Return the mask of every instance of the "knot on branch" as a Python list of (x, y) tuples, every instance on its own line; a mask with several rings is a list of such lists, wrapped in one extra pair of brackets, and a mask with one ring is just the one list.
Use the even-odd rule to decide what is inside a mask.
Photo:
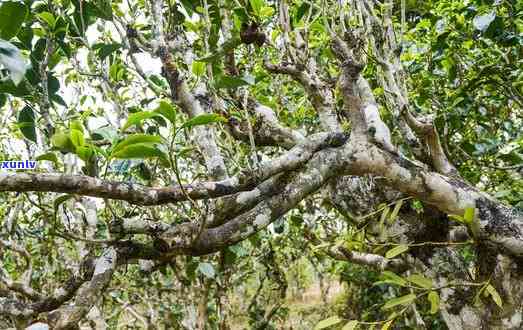
[(343, 132), (334, 132), (336, 133), (329, 134), (329, 136), (326, 142), (327, 145), (331, 147), (339, 147), (343, 145), (348, 139), (349, 135)]
[(362, 36), (362, 31), (358, 29), (353, 29), (346, 31), (343, 36), (343, 38), (349, 48), (355, 50), (360, 50), (364, 48), (365, 48), (365, 40)]
[(109, 222), (108, 224), (109, 232), (113, 234), (124, 234), (125, 231), (124, 226), (123, 219), (121, 218), (115, 218), (115, 219)]
[[(95, 267), (95, 258), (93, 257), (89, 257), (84, 259), (80, 265), (79, 270), (80, 278), (84, 280), (84, 281), (88, 281), (93, 275), (93, 274)], [(73, 283), (71, 283), (74, 279), (75, 278), (71, 278), (67, 283), (66, 281), (66, 288), (73, 286)]]
[(361, 53), (362, 48), (362, 40), (353, 33), (347, 32), (343, 37), (343, 39), (338, 36), (334, 36), (332, 40), (331, 46), (332, 50), (341, 61), (342, 68), (344, 68), (346, 74), (350, 76), (355, 80), (360, 72), (362, 71), (365, 66), (365, 62), (364, 58)]
[(182, 80), (181, 80), (179, 72), (175, 61), (168, 47), (163, 45), (158, 48), (158, 54), (161, 60), (163, 65), (162, 70), (162, 74), (169, 82), (171, 86), (176, 86), (180, 84)]
[(342, 63), (342, 68), (343, 66), (346, 70), (347, 74), (349, 74), (355, 80), (362, 70), (364, 69), (365, 65), (359, 62), (358, 62), (351, 58), (349, 58)]
[(139, 37), (136, 29), (134, 28), (129, 24), (126, 27), (126, 31), (127, 37), (130, 39)]
[(238, 177), (238, 181), (241, 186), (246, 187), (254, 187), (256, 183), (260, 181), (261, 177), (260, 176), (260, 172), (249, 169), (244, 169), (239, 173)]
[(299, 75), (301, 71), (305, 69), (303, 65), (301, 64), (296, 64), (296, 65), (283, 61), (279, 64), (273, 64), (267, 59), (264, 60), (264, 65), (267, 70), (271, 72), (284, 74), (288, 74), (295, 77)]
[(266, 39), (266, 38), (265, 34), (258, 29), (259, 27), (258, 23), (254, 22), (252, 22), (249, 26), (246, 22), (242, 24), (242, 29), (240, 33), (240, 38), (243, 44), (250, 44), (254, 43), (258, 46), (260, 47), (265, 43)]

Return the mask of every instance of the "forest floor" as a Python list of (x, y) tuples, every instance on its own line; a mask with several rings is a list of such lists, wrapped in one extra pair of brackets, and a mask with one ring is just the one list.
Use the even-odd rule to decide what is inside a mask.
[[(333, 312), (333, 307), (336, 303), (339, 297), (343, 292), (343, 286), (337, 281), (331, 281), (327, 283), (328, 290), (324, 301), (322, 297), (319, 282), (315, 281), (301, 292), (288, 292), (288, 297), (283, 307), (288, 308), (288, 312), (287, 316), (284, 320), (279, 322), (275, 320), (272, 324), (276, 325), (276, 329), (287, 330), (308, 330), (313, 329), (318, 322), (330, 316), (329, 313)], [(241, 330), (250, 329), (246, 315), (235, 319), (234, 324), (230, 324), (231, 330)]]
[(286, 321), (283, 325), (283, 329), (294, 330), (298, 330), (313, 329), (318, 322), (332, 315), (327, 315), (336, 301), (338, 296), (343, 293), (343, 286), (337, 281), (333, 281), (327, 284), (330, 286), (326, 296), (326, 301), (322, 300), (319, 282), (316, 282), (305, 290), (301, 296), (293, 299), (289, 299), (286, 305), (289, 309), (289, 315)]

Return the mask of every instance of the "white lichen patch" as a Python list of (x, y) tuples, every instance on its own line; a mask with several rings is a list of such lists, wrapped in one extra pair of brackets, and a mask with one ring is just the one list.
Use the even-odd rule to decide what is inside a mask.
[(49, 325), (42, 322), (37, 322), (39, 323), (35, 323), (26, 328), (26, 330), (50, 330)]
[(263, 227), (267, 225), (270, 221), (270, 216), (266, 214), (262, 213), (260, 214), (258, 214), (255, 219), (253, 224), (257, 227)]
[(513, 254), (519, 256), (523, 256), (523, 243), (520, 239), (512, 237), (501, 237), (497, 235), (489, 238), (490, 240), (503, 246)]
[(146, 224), (138, 217), (131, 217), (133, 218), (126, 219), (123, 224), (124, 224), (124, 226), (125, 230), (134, 231), (139, 231), (143, 230), (146, 226)]
[(502, 319), (503, 327), (506, 329), (520, 329), (522, 324), (522, 314), (520, 311), (515, 313), (514, 314), (509, 320), (508, 318)]
[[(426, 187), (430, 190), (430, 194), (429, 198), (432, 203), (437, 202), (440, 208), (442, 208), (445, 212), (453, 214), (462, 214), (464, 210), (459, 202), (461, 198), (457, 199), (460, 192), (458, 188), (453, 186), (439, 175), (434, 173), (424, 173), (422, 174)], [(474, 205), (470, 201), (467, 205)]]
[(266, 106), (259, 104), (255, 107), (255, 111), (265, 118), (267, 121), (272, 122), (278, 122), (278, 120), (273, 110), (270, 108)]
[(367, 130), (371, 133), (371, 139), (375, 142), (379, 144), (383, 147), (390, 152), (394, 152), (395, 148), (392, 143), (390, 131), (387, 125), (384, 124), (380, 117), (378, 109), (376, 105), (371, 103), (365, 106), (362, 111), (365, 122), (367, 126)]
[(239, 204), (242, 204), (248, 201), (258, 197), (260, 196), (260, 192), (259, 189), (253, 189), (255, 190), (240, 193), (236, 198), (236, 202)]
[(392, 164), (389, 168), (389, 174), (391, 178), (392, 176), (395, 180), (403, 182), (407, 182), (412, 180), (412, 175), (409, 170), (395, 163), (396, 164)]
[(106, 273), (109, 270), (114, 268), (116, 264), (116, 260), (117, 254), (115, 249), (113, 248), (109, 248), (97, 259), (94, 271), (93, 276)]
[(60, 287), (54, 290), (54, 296), (56, 297), (63, 296), (68, 293), (67, 292), (63, 287)]

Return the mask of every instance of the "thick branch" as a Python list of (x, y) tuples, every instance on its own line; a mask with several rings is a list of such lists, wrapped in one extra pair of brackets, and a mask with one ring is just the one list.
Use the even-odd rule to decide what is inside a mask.
[(338, 260), (342, 260), (365, 266), (368, 266), (381, 271), (386, 270), (400, 271), (405, 269), (407, 266), (406, 262), (402, 259), (389, 259), (377, 254), (367, 253), (355, 251), (351, 251), (343, 247), (340, 247), (336, 250), (329, 250), (328, 255)]
[(330, 131), (340, 131), (341, 127), (337, 119), (335, 111), (334, 96), (330, 86), (321, 80), (317, 71), (315, 63), (313, 58), (310, 58), (307, 66), (299, 69), (296, 65), (290, 64), (282, 64), (276, 65), (271, 63), (267, 60), (264, 61), (264, 65), (267, 70), (274, 73), (287, 74), (300, 84), (306, 92), (309, 100), (317, 112), (323, 129)]
[(99, 298), (104, 288), (108, 285), (117, 266), (117, 254), (115, 249), (111, 247), (106, 249), (96, 262), (93, 275), (90, 281), (82, 286), (78, 291), (73, 305), (63, 307), (50, 313), (48, 317), (50, 324), (52, 324), (54, 329), (67, 329), (76, 324), (86, 315)]
[(57, 288), (53, 294), (47, 297), (40, 297), (41, 299), (33, 303), (29, 304), (24, 303), (15, 299), (7, 298), (0, 298), (0, 315), (6, 315), (21, 320), (26, 320), (39, 314), (40, 313), (48, 312), (58, 308), (73, 297), (82, 284), (89, 280), (93, 274), (94, 267), (92, 258), (85, 258), (80, 266), (79, 271), (71, 276), (62, 287)]
[[(284, 126), (279, 122), (274, 113), (270, 108), (255, 102), (251, 106), (256, 118), (253, 129), (253, 137), (257, 146), (278, 146), (289, 149), (306, 138), (297, 131)], [(249, 123), (245, 121), (240, 123), (236, 118), (232, 117), (229, 120), (229, 124), (232, 134), (235, 138), (248, 143), (250, 142), (249, 129)]]
[(342, 149), (338, 148), (319, 151), (302, 169), (300, 169), (279, 178), (287, 184), (282, 191), (273, 196), (262, 201), (253, 208), (220, 226), (204, 230), (195, 241), (192, 241), (192, 235), (196, 229), (194, 224), (180, 225), (162, 235), (163, 238), (174, 240), (172, 247), (175, 254), (185, 254), (200, 255), (210, 253), (243, 240), (261, 230), (293, 208), (306, 197), (322, 187), (326, 181), (338, 173), (343, 162), (341, 155)]
[[(171, 89), (171, 96), (174, 102), (182, 108), (191, 118), (208, 112), (202, 106), (194, 93), (189, 88), (185, 79), (180, 72), (163, 33), (163, 18), (162, 5), (163, 1), (156, 0), (152, 0), (152, 11), (154, 22), (154, 30), (153, 31), (158, 43), (157, 52), (162, 62), (163, 68), (163, 73), (169, 84)], [(226, 178), (227, 174), (224, 161), (216, 143), (215, 135), (215, 129), (211, 126), (198, 126), (193, 129), (196, 143), (201, 149), (205, 159), (206, 167), (209, 173), (210, 177), (217, 180)], [(200, 97), (206, 98), (205, 94)]]
[(434, 206), (442, 212), (463, 216), (466, 210), (472, 207), (475, 211), (475, 220), (478, 224), (479, 230), (479, 236), (475, 239), (488, 241), (501, 247), (513, 255), (523, 256), (523, 215), (514, 209), (504, 205), (487, 194), (483, 193), (467, 183), (453, 177), (448, 177), (436, 172), (432, 172), (402, 157), (380, 149), (375, 145), (356, 145), (349, 143), (347, 147), (352, 153), (351, 173), (360, 175), (365, 173), (385, 177), (390, 185), (398, 190)]
[(317, 152), (328, 147), (340, 146), (348, 139), (344, 134), (338, 133), (331, 134), (319, 133), (302, 142), (286, 153), (272, 160), (262, 163), (258, 169), (250, 173), (242, 173), (232, 178), (215, 182), (206, 182), (184, 185), (182, 190), (180, 185), (162, 188), (152, 188), (132, 183), (108, 181), (88, 176), (47, 173), (0, 173), (0, 191), (35, 191), (69, 193), (111, 199), (124, 200), (134, 204), (145, 205), (156, 205), (181, 201), (185, 200), (189, 197), (193, 199), (213, 198), (232, 194), (242, 191), (251, 189), (261, 182), (278, 173), (291, 170), (299, 166), (308, 160)]
[(403, 111), (403, 114), (409, 125), (424, 141), (428, 149), (431, 158), (432, 164), (437, 171), (446, 175), (453, 175), (457, 174), (456, 168), (451, 164), (446, 155), (441, 144), (438, 133), (432, 119), (427, 117), (423, 121), (418, 119), (405, 107)]

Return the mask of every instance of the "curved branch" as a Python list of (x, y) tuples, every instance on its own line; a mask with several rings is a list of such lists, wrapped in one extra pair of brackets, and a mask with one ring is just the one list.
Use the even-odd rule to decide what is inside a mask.
[[(279, 122), (274, 113), (270, 108), (255, 102), (250, 103), (255, 103), (250, 105), (255, 114), (256, 118), (253, 129), (253, 137), (257, 146), (280, 146), (286, 149), (290, 149), (298, 143), (302, 142), (305, 138), (302, 134), (288, 127), (284, 126)], [(245, 121), (239, 122), (235, 117), (230, 117), (228, 122), (233, 137), (246, 143), (250, 143), (249, 128), (249, 123)]]
[(19, 192), (32, 191), (69, 193), (104, 198), (121, 200), (140, 205), (157, 205), (187, 200), (188, 196), (193, 199), (213, 198), (232, 194), (250, 189), (270, 177), (282, 172), (291, 170), (301, 165), (312, 157), (317, 152), (328, 147), (335, 147), (340, 146), (348, 139), (343, 133), (318, 133), (299, 144), (286, 153), (269, 161), (262, 163), (256, 171), (242, 173), (232, 178), (215, 182), (205, 182), (160, 188), (152, 188), (136, 184), (124, 182), (108, 181), (88, 176), (50, 173), (0, 173), (0, 191), (15, 191)]
[(46, 297), (40, 296), (41, 299), (33, 303), (29, 304), (24, 303), (16, 299), (6, 298), (0, 298), (0, 315), (5, 315), (19, 319), (26, 320), (39, 314), (40, 313), (48, 312), (56, 309), (72, 298), (80, 287), (93, 276), (94, 267), (93, 258), (85, 258), (79, 268), (78, 272), (72, 275), (65, 283), (62, 287), (57, 288), (53, 294)]
[(306, 69), (305, 67), (299, 69), (296, 65), (284, 63), (278, 65), (270, 63), (268, 60), (263, 61), (265, 68), (270, 72), (288, 75), (301, 85), (307, 94), (309, 100), (318, 114), (323, 129), (330, 131), (340, 131), (341, 127), (336, 116), (334, 94), (330, 87), (324, 82), (320, 78), (315, 66), (314, 59), (310, 58)]
[(432, 118), (426, 117), (421, 120), (417, 118), (405, 107), (402, 112), (404, 117), (409, 125), (423, 140), (427, 146), (431, 159), (432, 164), (437, 171), (443, 174), (450, 175), (456, 175), (458, 170), (451, 164), (446, 155), (441, 144), (440, 139)]
[(76, 324), (88, 313), (99, 298), (104, 288), (108, 285), (117, 266), (117, 250), (111, 247), (106, 249), (96, 261), (93, 275), (90, 281), (82, 286), (78, 291), (73, 305), (69, 306), (65, 306), (57, 310), (53, 311), (48, 315), (48, 319), (53, 329), (67, 329)]
[(338, 260), (342, 260), (354, 263), (359, 265), (368, 266), (381, 271), (386, 270), (391, 270), (400, 272), (408, 266), (406, 262), (402, 259), (389, 259), (377, 254), (367, 253), (355, 251), (351, 251), (343, 247), (340, 247), (336, 250), (329, 250), (328, 255)]
[(474, 239), (487, 241), (499, 246), (511, 254), (518, 256), (523, 256), (523, 215), (516, 210), (505, 205), (458, 178), (446, 176), (439, 173), (430, 171), (401, 156), (389, 153), (372, 144), (365, 145), (350, 143), (345, 147), (352, 151), (353, 162), (350, 166), (350, 173), (360, 175), (364, 173), (378, 175), (386, 178), (389, 185), (400, 191), (427, 203), (448, 214), (464, 216), (466, 210), (471, 208), (475, 210), (475, 217), (472, 225), (478, 227), (478, 236)]
[[(194, 92), (190, 90), (185, 79), (180, 72), (163, 33), (164, 26), (163, 22), (162, 1), (152, 0), (152, 14), (154, 22), (153, 27), (154, 36), (158, 44), (156, 50), (161, 60), (163, 68), (163, 74), (168, 82), (171, 90), (171, 97), (175, 103), (181, 107), (191, 118), (209, 112), (202, 105)], [(211, 178), (218, 180), (227, 178), (227, 173), (224, 160), (220, 152), (216, 142), (216, 136), (214, 128), (210, 126), (198, 126), (193, 129), (196, 143), (201, 149), (205, 159), (205, 164)], [(206, 102), (211, 104), (205, 95), (199, 95)]]
[(195, 229), (193, 223), (185, 226), (178, 226), (174, 230), (165, 232), (161, 237), (174, 240), (172, 247), (175, 254), (183, 254), (200, 255), (210, 253), (243, 240), (261, 230), (293, 208), (306, 197), (321, 188), (327, 180), (339, 173), (344, 160), (341, 156), (343, 148), (334, 148), (319, 151), (302, 169), (280, 176), (279, 180), (283, 180), (286, 184), (282, 191), (262, 201), (253, 208), (220, 226), (204, 230), (196, 241), (190, 239)]

